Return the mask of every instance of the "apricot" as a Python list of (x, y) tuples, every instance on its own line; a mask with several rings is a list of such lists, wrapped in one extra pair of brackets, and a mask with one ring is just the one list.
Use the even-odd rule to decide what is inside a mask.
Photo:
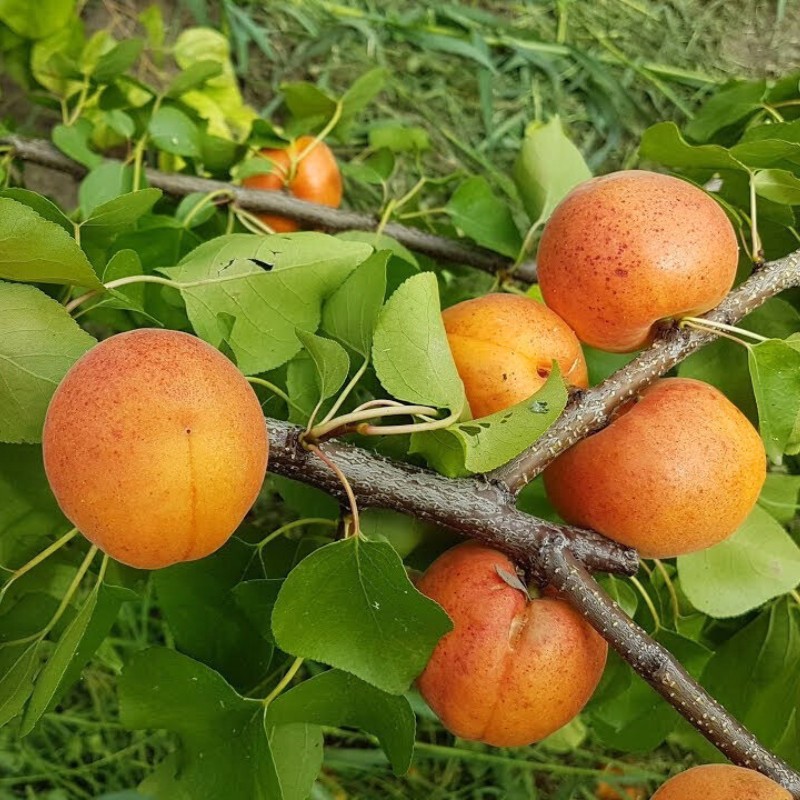
[(573, 328), (582, 342), (609, 352), (629, 352), (646, 346), (653, 338), (653, 327), (658, 321), (700, 314), (716, 306), (732, 288), (737, 269), (738, 245), (734, 228), (719, 205), (701, 189), (674, 177), (631, 169), (592, 179), (576, 187), (555, 210), (544, 228), (537, 255), (538, 279), (545, 302)]
[(503, 553), (474, 543), (465, 543), (448, 550), (432, 564), (417, 583), (417, 588), (442, 606), (454, 622), (454, 629), (440, 640), (426, 668), (418, 680), (419, 691), (444, 724), (456, 736), (504, 747), (527, 745), (550, 735), (574, 718), (589, 700), (601, 677), (607, 656), (607, 644), (573, 608), (556, 596), (529, 600), (522, 591), (504, 581), (497, 568), (514, 576), (514, 566)]
[[(315, 140), (313, 136), (301, 136), (285, 149), (263, 149), (260, 156), (272, 162), (274, 169), (270, 173), (250, 176), (241, 182), (246, 188), (272, 190), (286, 189), (297, 198), (337, 208), (341, 205), (342, 195), (342, 182), (340, 170), (332, 151), (324, 142), (317, 142), (307, 154), (302, 155)], [(275, 232), (291, 232), (299, 230), (300, 225), (297, 221), (277, 215), (259, 214), (259, 218)]]
[(558, 363), (565, 381), (573, 386), (584, 387), (588, 386), (587, 367), (580, 344), (574, 333), (560, 317), (541, 303), (529, 297), (497, 293), (465, 301), (446, 309), (442, 315), (450, 347), (457, 369), (465, 387), (468, 403), (475, 418), (487, 416), (524, 400), (537, 391), (547, 380), (554, 360)]
[(731, 765), (705, 765), (693, 768), (679, 774), (666, 782), (653, 796), (653, 800), (792, 800), (792, 795), (785, 789), (767, 777), (751, 770)]
[(216, 349), (189, 334), (166, 330), (142, 329), (113, 336), (94, 347), (72, 366), (54, 393), (47, 412), (43, 436), (44, 465), (48, 479), (61, 510), (89, 540), (114, 559), (134, 567), (152, 569), (204, 557), (225, 543), (253, 504), (262, 485), (267, 465), (268, 443), (266, 424), (258, 399), (242, 374)]
[(698, 380), (669, 377), (656, 382), (642, 392), (639, 398), (625, 405), (607, 427), (579, 442), (556, 459), (543, 473), (548, 498), (561, 516), (570, 523), (597, 530), (612, 539), (635, 548), (645, 557), (671, 557), (707, 548), (729, 537), (742, 523), (755, 504), (766, 476), (766, 455), (761, 438), (747, 418), (719, 390)]

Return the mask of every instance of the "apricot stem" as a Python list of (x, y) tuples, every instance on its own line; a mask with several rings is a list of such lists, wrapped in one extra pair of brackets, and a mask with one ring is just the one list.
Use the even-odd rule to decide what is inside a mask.
[(256, 549), (262, 550), (268, 543), (282, 535), (296, 528), (312, 525), (328, 525), (332, 527), (337, 527), (337, 522), (327, 518), (321, 518), (311, 517), (292, 521), (281, 526), (269, 534), (256, 545)]
[(263, 386), (285, 401), (289, 405), (299, 412), (303, 410), (292, 401), (286, 392), (276, 385), (264, 379), (252, 376), (247, 376), (246, 380), (252, 384)]
[(336, 475), (344, 490), (348, 500), (353, 520), (353, 526), (356, 537), (361, 535), (359, 512), (355, 496), (352, 488), (346, 476), (336, 463), (325, 454), (316, 444), (305, 443), (306, 448), (317, 455)]
[(651, 598), (639, 580), (634, 576), (630, 576), (631, 583), (635, 586), (642, 597), (652, 616), (655, 624), (655, 631), (658, 631), (662, 627), (660, 617)]
[(267, 696), (263, 701), (263, 705), (266, 707), (284, 690), (295, 676), (305, 660), (301, 657), (297, 657), (277, 685)]
[(226, 196), (229, 200), (233, 200), (233, 194), (231, 190), (220, 189), (208, 193), (195, 205), (187, 215), (183, 222), (183, 227), (188, 228), (190, 223), (199, 213), (203, 209), (210, 203), (214, 201), (218, 197)]
[(750, 338), (758, 342), (767, 342), (769, 338), (736, 326), (730, 325), (726, 323), (718, 321), (714, 321), (703, 318), (693, 317), (683, 317), (679, 324), (682, 327), (694, 327), (695, 329), (712, 332), (724, 336), (724, 331), (736, 335), (727, 337), (741, 344), (746, 347), (750, 346), (736, 337), (741, 336)]
[(343, 112), (343, 101), (337, 101), (335, 110), (327, 124), (296, 158), (292, 159), (288, 181), (290, 182), (294, 177), (297, 166), (304, 158), (328, 136), (336, 126), (340, 120)]
[(22, 566), (15, 570), (9, 579), (0, 590), (0, 602), (1, 602), (11, 585), (28, 572), (41, 563), (76, 536), (78, 532), (77, 528), (73, 528), (66, 533)]
[(673, 610), (673, 614), (676, 621), (680, 616), (680, 607), (678, 597), (674, 587), (674, 585), (663, 563), (660, 559), (654, 559), (654, 563), (661, 574), (671, 598), (671, 602)]
[(761, 265), (764, 261), (763, 246), (758, 230), (757, 221), (757, 198), (755, 182), (755, 174), (751, 173), (749, 182), (750, 196), (750, 205), (751, 213), (750, 217), (752, 258), (755, 264)]
[(320, 423), (322, 424), (329, 422), (336, 414), (357, 383), (364, 374), (368, 365), (368, 358), (363, 363), (353, 376), (339, 396), (332, 407)]
[(276, 232), (256, 216), (236, 205), (233, 206), (234, 213), (244, 227), (249, 231), (257, 235), (272, 235)]
[(425, 406), (399, 406), (380, 408), (369, 408), (352, 412), (330, 420), (325, 423), (321, 423), (310, 430), (308, 435), (313, 439), (318, 439), (327, 433), (343, 426), (389, 416), (399, 416), (434, 415), (438, 413), (436, 409)]
[(459, 417), (459, 413), (452, 413), (445, 418), (434, 420), (422, 423), (416, 423), (404, 425), (398, 425), (380, 426), (368, 425), (363, 423), (357, 427), (357, 432), (363, 435), (393, 435), (410, 434), (441, 429), (446, 428), (458, 421)]

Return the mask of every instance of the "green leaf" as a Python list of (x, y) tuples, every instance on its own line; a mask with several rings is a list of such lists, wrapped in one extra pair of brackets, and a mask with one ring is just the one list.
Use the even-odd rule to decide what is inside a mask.
[(772, 167), (786, 160), (793, 160), (800, 157), (800, 143), (783, 141), (776, 139), (765, 138), (746, 142), (741, 142), (730, 149), (730, 153), (738, 160), (751, 167), (760, 168)]
[(368, 135), (370, 148), (377, 150), (383, 148), (389, 149), (392, 153), (398, 153), (429, 150), (430, 146), (430, 140), (428, 132), (424, 128), (413, 126), (406, 126), (394, 123), (385, 123), (371, 126)]
[(136, 130), (133, 118), (127, 113), (119, 109), (113, 109), (104, 113), (104, 118), (108, 126), (115, 132), (126, 139), (132, 138)]
[(162, 106), (152, 117), (148, 124), (148, 129), (152, 142), (158, 149), (170, 154), (198, 158), (201, 154), (200, 137), (198, 128), (187, 115), (178, 109), (170, 106)]
[(758, 501), (763, 508), (780, 523), (786, 525), (793, 521), (798, 509), (798, 496), (800, 492), (800, 475), (790, 475), (778, 473), (768, 473)]
[(727, 540), (703, 551), (679, 557), (677, 561), (682, 589), (694, 607), (711, 617), (720, 618), (738, 616), (759, 607), (770, 600), (794, 589), (800, 581), (800, 549), (780, 524), (763, 508), (756, 506), (741, 527)]
[(673, 168), (749, 171), (745, 164), (736, 159), (726, 148), (718, 145), (702, 145), (696, 146), (688, 144), (682, 136), (674, 122), (663, 122), (652, 126), (644, 132), (639, 149), (639, 157)]
[(336, 101), (330, 96), (313, 84), (306, 82), (282, 83), (281, 88), (287, 106), (293, 117), (300, 119), (320, 117), (324, 122), (331, 118), (336, 109)]
[(84, 219), (90, 216), (95, 208), (123, 194), (132, 190), (133, 176), (132, 168), (120, 162), (107, 161), (90, 171), (83, 180), (79, 188), (79, 202), (81, 214)]
[[(302, 348), (295, 329), (314, 331), (319, 326), (322, 303), (373, 250), (367, 245), (347, 242), (319, 233), (307, 232), (288, 235), (260, 236), (241, 234), (220, 237), (199, 247), (187, 256), (179, 266), (160, 270), (182, 284), (180, 288), (193, 328), (202, 338), (217, 347), (227, 340), (242, 371), (249, 375), (274, 369), (293, 357)], [(220, 321), (220, 314), (235, 320), (230, 332)]]
[(787, 170), (779, 169), (763, 169), (756, 173), (753, 180), (756, 193), (760, 196), (777, 203), (787, 205), (800, 205), (800, 179)]
[(86, 632), (96, 607), (100, 584), (98, 582), (60, 637), (42, 669), (37, 676), (33, 692), (26, 707), (20, 727), (20, 735), (25, 736), (32, 731), (50, 704)]
[(89, 142), (92, 131), (92, 125), (86, 119), (80, 119), (75, 125), (69, 126), (60, 123), (52, 129), (51, 138), (55, 146), (67, 156), (90, 169), (94, 168), (103, 163), (103, 157), (91, 149)]
[(279, 579), (253, 579), (255, 580), (242, 581), (233, 587), (232, 592), (237, 604), (250, 622), (264, 640), (274, 644), (274, 639), (271, 626), (272, 611), (283, 581)]
[(90, 214), (81, 224), (82, 231), (96, 239), (106, 238), (127, 230), (133, 227), (140, 218), (149, 212), (162, 195), (161, 189), (149, 188), (123, 194), (95, 207)]
[(495, 195), (485, 178), (476, 176), (467, 180), (460, 185), (447, 204), (446, 209), (455, 226), (480, 245), (512, 258), (516, 258), (522, 246), (522, 238), (515, 223), (509, 206)]
[(32, 191), (18, 187), (10, 187), (0, 191), (0, 198), (9, 198), (29, 207), (40, 216), (59, 225), (71, 235), (74, 231), (73, 223), (54, 203), (42, 195)]
[(142, 38), (130, 38), (121, 42), (100, 57), (91, 73), (91, 77), (98, 83), (109, 83), (128, 72), (137, 61), (145, 43)]
[(770, 340), (751, 347), (748, 351), (748, 362), (758, 409), (760, 430), (769, 458), (776, 463), (780, 463), (791, 437), (800, 412), (800, 338), (785, 340)]
[(591, 173), (580, 152), (565, 134), (560, 119), (554, 116), (547, 124), (535, 123), (528, 126), (520, 151), (513, 168), (513, 177), (530, 220), (535, 223), (545, 221), (559, 203), (571, 189), (592, 177)]
[(45, 219), (26, 205), (7, 198), (0, 198), (0, 240), (4, 244), (0, 253), (0, 278), (7, 280), (77, 285), (92, 288), (100, 288), (101, 284), (85, 255), (75, 241), (60, 225)]
[(341, 138), (345, 138), (354, 119), (374, 97), (383, 90), (390, 72), (384, 67), (376, 67), (359, 76), (341, 98), (341, 117), (335, 128), (336, 134)]
[(202, 60), (196, 62), (175, 77), (169, 85), (166, 91), (166, 97), (177, 98), (189, 91), (199, 88), (209, 80), (222, 74), (222, 66), (219, 62), (212, 60)]
[[(423, 455), (434, 468), (451, 477), (462, 475), (465, 471), (475, 473), (487, 472), (511, 460), (537, 440), (561, 414), (567, 402), (567, 391), (555, 361), (553, 369), (545, 385), (530, 397), (511, 407), (481, 419), (458, 423), (440, 431), (416, 433), (412, 435), (411, 452)], [(449, 438), (456, 441), (456, 446), (445, 440)]]
[(310, 791), (319, 773), (323, 759), (323, 740), (321, 732), (317, 726), (301, 724), (271, 726), (267, 724), (267, 734), (279, 783), (281, 788), (283, 800), (308, 800)]
[(159, 603), (177, 645), (181, 651), (215, 669), (234, 686), (245, 690), (257, 684), (263, 679), (270, 664), (273, 649), (270, 641), (264, 639), (238, 604), (233, 591), (242, 578), (253, 556), (252, 548), (235, 539), (220, 551), (202, 560), (172, 566), (153, 573), (153, 581)]
[[(767, 747), (775, 747), (793, 724), (799, 677), (796, 666), (800, 658), (800, 617), (794, 600), (788, 599), (774, 604), (717, 648), (701, 677), (701, 684)], [(796, 760), (796, 750), (792, 757)]]
[(44, 39), (65, 27), (75, 12), (75, 0), (38, 0), (33, 4), (27, 0), (0, 0), (0, 20), (17, 34), (28, 39)]
[(455, 366), (441, 316), (437, 280), (433, 273), (426, 272), (412, 277), (405, 281), (388, 300), (379, 316), (373, 339), (373, 363), (381, 384), (394, 397), (411, 403), (446, 408), (457, 414), (462, 412), (466, 403), (464, 388)]
[(392, 694), (402, 694), (423, 670), (439, 638), (451, 628), (448, 618), (439, 606), (418, 592), (409, 581), (401, 560), (389, 544), (351, 538), (323, 546), (303, 560), (285, 580), (274, 609), (272, 623), (275, 640), (281, 649), (294, 655), (319, 661), (349, 672), (378, 688)]
[(347, 377), (349, 369), (349, 358), (344, 348), (336, 342), (298, 329), (296, 334), (303, 346), (309, 354), (316, 368), (317, 386), (319, 390), (319, 399), (324, 400), (334, 395), (342, 386)]
[(302, 722), (325, 726), (350, 727), (358, 728), (376, 736), (390, 761), (396, 774), (405, 774), (411, 763), (415, 733), (415, 716), (407, 699), (382, 692), (354, 676), (338, 670), (329, 670), (302, 683), (278, 697), (269, 707), (267, 719), (275, 724)]
[(33, 690), (33, 679), (38, 663), (41, 643), (38, 639), (25, 646), (16, 646), (10, 659), (10, 664), (0, 678), (0, 728), (20, 713)]
[(384, 300), (386, 288), (386, 270), (391, 255), (389, 251), (383, 250), (372, 255), (359, 265), (337, 290), (329, 297), (322, 310), (322, 329), (366, 358), (370, 354), (373, 335)]
[(748, 83), (741, 83), (713, 95), (686, 126), (687, 135), (697, 141), (706, 141), (725, 128), (744, 121), (753, 114), (763, 108), (762, 102), (766, 91), (766, 81), (761, 80)]
[[(205, 800), (228, 800), (241, 798), (251, 800), (289, 800), (290, 795), (284, 793), (264, 726), (263, 706), (260, 701), (243, 698), (215, 672), (190, 658), (164, 648), (151, 648), (133, 656), (126, 666), (119, 682), (120, 716), (125, 727), (136, 729), (161, 728), (175, 732), (181, 741), (178, 760), (171, 761), (154, 782), (148, 784), (148, 792), (157, 800), (172, 800), (176, 797), (201, 798)], [(305, 795), (295, 794), (292, 800), (303, 800), (312, 786), (305, 786)]]
[(95, 340), (79, 328), (62, 306), (34, 287), (0, 282), (0, 442), (41, 442), (42, 428), (47, 407), (55, 388), (75, 361), (95, 344)]

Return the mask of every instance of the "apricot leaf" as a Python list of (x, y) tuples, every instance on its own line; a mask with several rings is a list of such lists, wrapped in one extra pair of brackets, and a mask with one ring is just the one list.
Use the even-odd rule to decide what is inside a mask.
[(748, 362), (758, 409), (760, 431), (769, 457), (774, 463), (781, 463), (783, 455), (792, 439), (800, 411), (800, 336), (782, 340), (770, 340), (750, 347), (748, 351)]
[[(218, 673), (186, 656), (165, 648), (155, 647), (136, 654), (126, 665), (119, 683), (120, 713), (124, 725), (132, 729), (163, 728), (178, 734), (180, 742), (179, 759), (168, 761), (147, 784), (148, 795), (158, 800), (172, 800), (176, 797), (202, 797), (208, 800), (229, 800), (236, 797), (257, 800), (303, 800), (309, 792), (321, 760), (321, 735), (318, 728), (301, 725), (303, 750), (298, 749), (297, 726), (283, 726), (266, 730), (262, 702), (240, 696)], [(310, 754), (317, 759), (312, 777), (310, 768), (303, 770), (308, 782), (301, 789), (288, 768)], [(289, 733), (293, 746), (284, 748), (279, 740)], [(279, 750), (283, 755), (283, 770), (276, 762), (275, 755)], [(292, 756), (293, 764), (285, 763)]]
[(29, 207), (40, 216), (59, 225), (72, 236), (74, 229), (73, 222), (50, 200), (36, 192), (19, 187), (8, 187), (0, 192), (0, 197), (9, 198)]
[(316, 373), (315, 377), (320, 399), (324, 400), (334, 395), (340, 389), (347, 377), (349, 368), (349, 358), (344, 348), (338, 342), (297, 329), (296, 334), (303, 346), (308, 352), (315, 367)]
[(123, 194), (131, 192), (133, 185), (133, 172), (132, 167), (118, 162), (106, 161), (90, 171), (82, 181), (79, 188), (79, 203), (81, 214), (84, 219), (88, 218), (96, 208), (110, 201)]
[(478, 244), (515, 259), (523, 243), (509, 206), (494, 194), (487, 180), (479, 175), (468, 179), (459, 186), (446, 206), (447, 212), (455, 225)]
[(423, 670), (438, 640), (451, 627), (447, 616), (439, 606), (416, 590), (409, 580), (401, 560), (390, 544), (352, 537), (320, 548), (307, 557), (289, 574), (280, 592), (273, 612), (272, 625), (277, 644), (284, 652), (322, 662), (346, 671), (390, 694), (402, 694)]
[(717, 619), (738, 616), (759, 607), (766, 602), (795, 588), (800, 582), (800, 549), (780, 524), (763, 508), (756, 506), (740, 528), (727, 540), (703, 551), (679, 557), (677, 562), (682, 588), (688, 599), (700, 611)]
[(433, 273), (425, 272), (414, 276), (405, 281), (388, 300), (379, 316), (373, 339), (373, 362), (380, 382), (391, 395), (407, 402), (449, 409), (456, 413), (461, 413), (466, 403), (464, 389), (453, 360), (441, 316), (437, 279)]
[[(220, 237), (198, 247), (176, 266), (160, 270), (177, 282), (186, 305), (189, 318), (197, 334), (217, 347), (226, 339), (244, 374), (254, 374), (276, 368), (294, 356), (302, 348), (295, 329), (315, 331), (320, 323), (322, 302), (373, 252), (369, 245), (348, 242), (319, 233), (298, 233), (286, 235), (260, 236), (237, 234)], [(230, 331), (221, 323), (220, 314), (226, 314), (235, 321)]]
[(42, 39), (47, 37), (66, 26), (73, 14), (76, 5), (75, 0), (42, 0), (33, 4), (25, 0), (0, 0), (0, 20), (20, 36), (31, 39)]
[(519, 154), (513, 168), (513, 178), (531, 222), (544, 222), (567, 193), (578, 184), (593, 177), (579, 150), (565, 134), (560, 119), (554, 116), (547, 124), (535, 123), (528, 126)]
[(192, 64), (172, 80), (166, 91), (166, 97), (177, 98), (189, 91), (199, 88), (209, 80), (222, 74), (223, 68), (219, 62), (212, 60), (201, 60)]
[(158, 149), (170, 154), (196, 158), (200, 156), (200, 146), (199, 131), (196, 125), (185, 113), (174, 107), (165, 106), (158, 109), (148, 123), (148, 129), (152, 142)]
[(800, 475), (792, 475), (780, 473), (768, 473), (764, 486), (758, 499), (758, 503), (766, 510), (780, 523), (786, 525), (793, 521), (798, 509), (798, 496), (800, 492)]
[(359, 728), (376, 736), (390, 761), (396, 774), (404, 774), (410, 766), (415, 736), (415, 716), (406, 697), (387, 694), (354, 676), (339, 670), (330, 670), (305, 681), (277, 698), (269, 707), (268, 720), (276, 724), (304, 722), (318, 725)]
[(759, 196), (780, 204), (789, 205), (800, 205), (800, 179), (788, 170), (778, 169), (763, 169), (756, 173), (753, 179), (755, 191)]
[(762, 104), (767, 88), (765, 80), (742, 82), (725, 90), (714, 94), (686, 125), (687, 134), (693, 139), (699, 141), (706, 141), (722, 129), (743, 121), (763, 108)]
[(50, 399), (58, 384), (75, 361), (96, 343), (92, 336), (82, 331), (61, 305), (34, 287), (0, 282), (0, 442), (41, 442), (43, 421)]
[(374, 254), (360, 264), (336, 291), (330, 297), (323, 308), (322, 317), (322, 327), (329, 334), (350, 347), (364, 357), (368, 357), (371, 349), (373, 334), (384, 299), (386, 287), (386, 270), (391, 254), (387, 249)]
[(412, 437), (411, 452), (423, 455), (434, 468), (446, 475), (453, 477), (469, 472), (476, 473), (487, 472), (508, 462), (532, 444), (547, 430), (563, 411), (567, 400), (567, 392), (556, 363), (546, 383), (534, 395), (509, 408), (483, 418), (458, 423), (440, 431), (415, 433)]
[(0, 240), (3, 244), (0, 260), (0, 279), (18, 281), (76, 285), (98, 289), (101, 285), (86, 256), (72, 237), (58, 224), (45, 219), (28, 206), (3, 196), (0, 200)]
[(162, 195), (161, 189), (148, 188), (120, 195), (97, 206), (93, 210), (81, 224), (81, 228), (83, 232), (95, 238), (104, 238), (129, 229), (145, 214), (149, 212)]
[(73, 125), (69, 126), (61, 124), (56, 126), (51, 133), (51, 139), (54, 145), (66, 155), (89, 169), (93, 169), (103, 163), (104, 158), (90, 147), (89, 142), (93, 128), (92, 124), (88, 120), (81, 118)]
[(686, 142), (674, 122), (663, 122), (652, 126), (644, 132), (639, 149), (640, 157), (673, 168), (737, 170), (749, 172), (747, 166), (736, 158), (725, 148), (719, 145), (692, 145)]

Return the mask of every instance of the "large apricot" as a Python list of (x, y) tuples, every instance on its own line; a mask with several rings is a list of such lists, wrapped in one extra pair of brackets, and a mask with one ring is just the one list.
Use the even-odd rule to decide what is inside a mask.
[(701, 765), (681, 773), (666, 782), (653, 796), (652, 800), (792, 800), (792, 795), (785, 789), (767, 777), (755, 771), (731, 765)]
[(505, 747), (526, 745), (545, 738), (575, 717), (590, 698), (602, 675), (607, 653), (606, 643), (569, 604), (553, 596), (529, 600), (523, 592), (504, 581), (497, 569), (514, 576), (514, 566), (501, 552), (468, 542), (446, 552), (433, 563), (417, 583), (418, 589), (444, 607), (454, 623), (454, 629), (441, 639), (417, 684), (424, 698), (449, 730), (460, 737)]
[(571, 385), (585, 388), (588, 384), (587, 367), (578, 338), (565, 322), (543, 304), (528, 297), (497, 293), (462, 302), (445, 310), (442, 315), (451, 351), (464, 386), (472, 414), (477, 418), (489, 415), (522, 401), (537, 391), (546, 381), (555, 359), (564, 378)]
[[(340, 170), (332, 151), (324, 142), (318, 142), (306, 151), (315, 141), (313, 136), (301, 136), (284, 149), (262, 149), (261, 156), (274, 164), (273, 171), (267, 174), (257, 174), (243, 180), (243, 185), (248, 188), (268, 190), (286, 189), (297, 198), (338, 208), (342, 198), (342, 182)], [(259, 218), (275, 232), (290, 232), (299, 230), (299, 222), (279, 215), (259, 214)]]
[(604, 429), (578, 443), (557, 458), (543, 473), (548, 497), (561, 516), (570, 523), (594, 529), (619, 542), (637, 548), (644, 557), (671, 557), (707, 548), (729, 537), (752, 510), (765, 479), (766, 457), (762, 440), (747, 418), (716, 388), (694, 379), (670, 378), (658, 381), (643, 391), (638, 399), (623, 406), (615, 419)]
[(257, 398), (245, 378), (219, 351), (191, 335), (167, 330), (142, 329), (113, 336), (94, 347), (71, 368), (57, 388), (48, 408), (43, 434), (44, 462), (49, 483), (63, 512), (86, 537), (114, 559), (138, 568), (158, 568), (207, 556), (227, 541), (255, 500), (264, 479), (268, 452), (266, 423)]
[(592, 179), (576, 187), (556, 209), (543, 230), (537, 258), (539, 284), (546, 303), (574, 329), (580, 339), (593, 347), (612, 352), (627, 352), (646, 346), (652, 339), (653, 327), (658, 321), (700, 314), (716, 306), (731, 289), (737, 270), (738, 246), (735, 231), (720, 206), (707, 193), (684, 181), (658, 173), (630, 170)]

